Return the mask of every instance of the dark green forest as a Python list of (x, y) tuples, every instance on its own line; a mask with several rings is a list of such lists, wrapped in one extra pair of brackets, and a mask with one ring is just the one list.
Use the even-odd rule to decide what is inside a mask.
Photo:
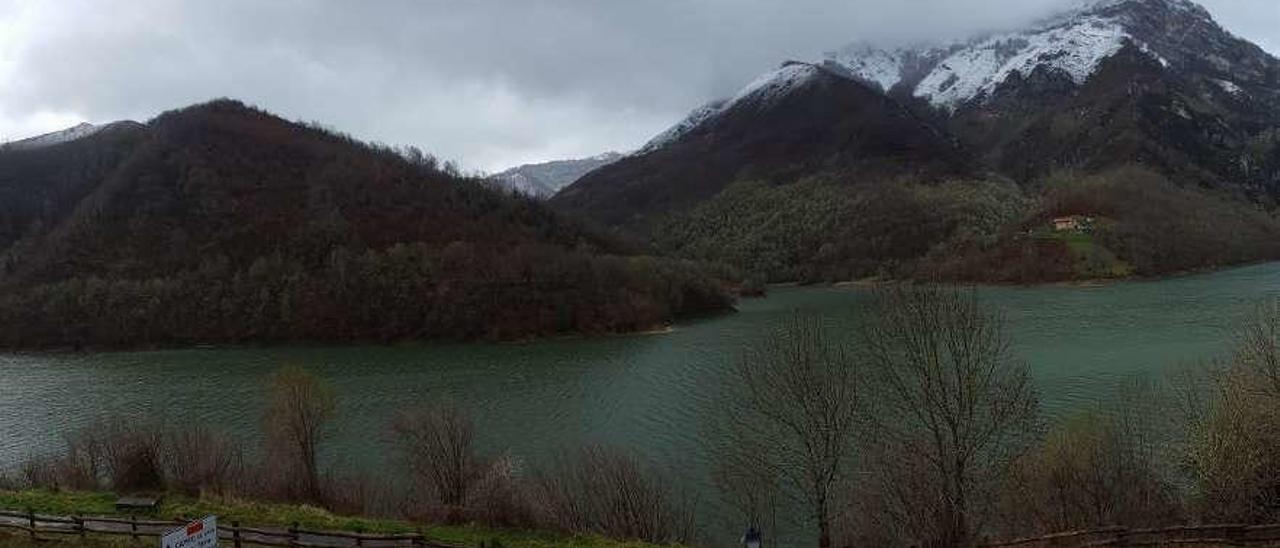
[(421, 152), (371, 145), (307, 124), (291, 123), (238, 102), (221, 100), (163, 114), (145, 125), (126, 125), (75, 142), (41, 149), (0, 151), (0, 266), (0, 345), (11, 347), (81, 347), (289, 341), (389, 341), (409, 339), (512, 339), (568, 333), (608, 333), (656, 327), (679, 316), (728, 309), (732, 304), (726, 268), (649, 256), (645, 246), (567, 219), (532, 200), (496, 192)]
[[(1169, 70), (1140, 47), (1126, 46), (1103, 62), (1085, 84), (1075, 85), (1048, 71), (1002, 82), (1000, 91), (948, 110), (913, 95), (906, 85), (885, 94), (829, 65), (809, 65), (810, 78), (781, 96), (749, 96), (735, 100), (672, 139), (588, 174), (551, 200), (565, 211), (650, 237), (665, 251), (680, 257), (729, 262), (757, 282), (819, 282), (879, 278), (1001, 283), (1032, 283), (1157, 276), (1279, 258), (1280, 141), (1270, 92), (1251, 93), (1247, 100), (1220, 92), (1218, 69)], [(1051, 221), (1062, 216), (1088, 220), (1079, 230), (1056, 231)], [(1261, 66), (1271, 66), (1272, 58), (1253, 48), (1229, 48), (1233, 55), (1258, 58)], [(1274, 83), (1274, 71), (1251, 75)], [(1156, 13), (1157, 20), (1177, 14)]]
[[(723, 262), (738, 266), (751, 279), (764, 282), (835, 282), (868, 278), (1010, 283), (1037, 283), (1134, 276), (1154, 276), (1280, 258), (1280, 222), (1275, 213), (1229, 192), (1179, 185), (1141, 166), (1126, 166), (1093, 174), (1059, 172), (1026, 186), (997, 178), (924, 182), (911, 177), (872, 181), (834, 175), (816, 176), (787, 184), (743, 180), (690, 211), (666, 216), (654, 232), (657, 246), (677, 256)], [(1050, 224), (1058, 216), (1082, 216), (1095, 220), (1087, 230), (1057, 233)]]

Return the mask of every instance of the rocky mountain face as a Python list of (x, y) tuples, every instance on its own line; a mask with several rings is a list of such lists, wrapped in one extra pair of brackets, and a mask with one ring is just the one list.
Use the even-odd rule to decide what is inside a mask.
[[(673, 243), (680, 254), (713, 256), (735, 237), (723, 215), (762, 208), (775, 218), (793, 214), (775, 209), (800, 193), (777, 190), (818, 177), (847, 190), (834, 193), (803, 191), (858, 205), (847, 210), (868, 212), (866, 185), (899, 186), (930, 204), (941, 228), (918, 236), (927, 241), (914, 259), (898, 256), (888, 265), (812, 233), (810, 262), (822, 248), (862, 267), (832, 269), (833, 277), (964, 263), (962, 278), (1019, 278), (982, 261), (1061, 263), (1036, 279), (1093, 276), (1079, 262), (1094, 259), (1147, 274), (1269, 257), (1280, 252), (1261, 242), (1229, 254), (1205, 253), (1164, 261), (1142, 255), (1140, 247), (1153, 244), (1160, 216), (1189, 216), (1181, 209), (1200, 199), (1220, 216), (1248, 220), (1250, 238), (1276, 234), (1274, 209), (1280, 196), (1280, 60), (1221, 28), (1205, 9), (1187, 0), (1102, 0), (1022, 29), (953, 42), (884, 50), (860, 42), (829, 53), (820, 64), (791, 63), (748, 86), (735, 97), (702, 106), (633, 155), (587, 175), (560, 193), (552, 204), (627, 230), (638, 230)], [(1106, 216), (1091, 242), (1101, 249), (1090, 258), (1077, 253), (1085, 247), (1026, 238), (1051, 216), (1068, 214)], [(953, 215), (957, 210), (990, 209), (977, 195), (998, 196), (1017, 207), (979, 223), (970, 215)], [(733, 257), (719, 257), (753, 270), (752, 257), (784, 244), (763, 244), (758, 234)], [(765, 181), (776, 190), (753, 190), (749, 207), (741, 193), (721, 194), (747, 181)], [(981, 181), (982, 192), (952, 192), (957, 181)], [(846, 213), (828, 215), (820, 225), (847, 226)], [(768, 278), (797, 277), (767, 266)], [(1091, 184), (1094, 200), (1078, 195)], [(927, 202), (949, 193), (948, 203)], [(1163, 215), (1147, 205), (1163, 203)], [(1187, 234), (1212, 230), (1186, 227)]]
[(1029, 79), (1037, 70), (1070, 81), (1077, 87), (1089, 79), (1103, 62), (1130, 44), (1169, 71), (1233, 91), (1241, 90), (1260, 95), (1265, 101), (1275, 101), (1277, 60), (1256, 46), (1230, 34), (1218, 25), (1204, 8), (1188, 0), (1105, 0), (1045, 20), (1027, 29), (975, 38), (968, 41), (883, 50), (860, 42), (827, 54), (827, 59), (844, 66), (857, 77), (877, 84), (881, 89), (927, 100), (932, 105), (952, 111), (989, 104), (997, 95), (996, 90), (1015, 79)]
[(1045, 21), (1031, 29), (988, 36), (962, 43), (885, 51), (858, 45), (828, 54), (829, 59), (908, 102), (934, 110), (949, 130), (984, 158), (992, 168), (1021, 180), (1029, 180), (1059, 169), (1095, 170), (1136, 160), (1185, 182), (1241, 189), (1255, 198), (1280, 193), (1280, 168), (1275, 132), (1280, 123), (1280, 60), (1221, 28), (1204, 8), (1187, 0), (1107, 0)]
[(548, 199), (563, 188), (571, 184), (587, 173), (621, 159), (625, 155), (615, 152), (609, 152), (583, 159), (560, 160), (542, 163), (521, 165), (488, 177), (487, 181), (494, 186), (538, 199)]

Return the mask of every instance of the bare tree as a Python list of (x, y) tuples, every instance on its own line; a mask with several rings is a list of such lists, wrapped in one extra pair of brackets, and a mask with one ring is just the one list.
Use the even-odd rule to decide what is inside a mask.
[(769, 338), (763, 339), (737, 363), (722, 402), (724, 419), (711, 435), (721, 488), (756, 526), (771, 509), (773, 493), (780, 493), (805, 509), (808, 520), (818, 529), (818, 545), (822, 548), (831, 546), (841, 484), (847, 480), (855, 462), (855, 435), (860, 425), (860, 369), (851, 349), (834, 341), (819, 319), (796, 314)]
[(1012, 536), (1116, 525), (1151, 527), (1180, 523), (1183, 514), (1180, 494), (1171, 479), (1175, 473), (1166, 466), (1173, 461), (1165, 451), (1168, 439), (1157, 419), (1164, 400), (1153, 384), (1125, 385), (1112, 402), (1073, 418), (1052, 431), (1038, 448), (1018, 458), (1007, 479), (1002, 497), (1003, 534)]
[(1197, 502), (1201, 520), (1253, 523), (1270, 522), (1280, 518), (1280, 480), (1275, 471), (1280, 468), (1280, 327), (1280, 308), (1274, 305), (1262, 306), (1237, 328), (1235, 349), (1230, 360), (1211, 373), (1204, 399), (1193, 400), (1192, 422), (1187, 457), (1196, 478)]
[(466, 504), (473, 488), (486, 472), (488, 465), (474, 450), (474, 425), (465, 413), (455, 407), (443, 405), (436, 405), (401, 413), (392, 423), (393, 442), (401, 459), (420, 487), (433, 494), (437, 502), (455, 514)]
[(619, 539), (632, 539), (661, 544), (682, 543), (692, 540), (695, 524), (692, 504), (674, 484), (670, 477), (645, 466), (633, 455), (616, 450), (593, 446), (574, 453), (570, 452), (553, 465), (536, 473), (532, 485), (535, 508), (545, 524), (576, 532), (589, 532)]
[(1250, 369), (1232, 367), (1215, 374), (1204, 412), (1193, 427), (1189, 446), (1188, 459), (1195, 474), (1199, 512), (1203, 520), (1219, 522), (1269, 523), (1280, 518), (1280, 481), (1275, 472), (1280, 466), (1280, 408), (1273, 399), (1257, 388), (1265, 381)]
[(876, 392), (874, 452), (885, 481), (887, 508), (905, 528), (900, 532), (928, 545), (955, 546), (972, 542), (992, 495), (991, 490), (1011, 460), (1031, 440), (1037, 405), (1027, 366), (1013, 355), (1000, 317), (981, 308), (973, 291), (914, 285), (896, 285), (879, 290), (861, 333), (861, 349), (869, 365)]
[(484, 473), (469, 491), (467, 506), (469, 518), (490, 526), (510, 528), (515, 527), (527, 528), (534, 525), (533, 512), (527, 500), (527, 490), (520, 480), (518, 461), (510, 456), (505, 456), (489, 461)]
[(290, 483), (288, 496), (300, 496), (312, 501), (322, 501), (324, 496), (321, 484), (318, 457), (320, 445), (328, 435), (328, 427), (335, 411), (335, 396), (329, 387), (299, 367), (286, 367), (272, 376), (270, 397), (263, 422), (267, 438), (268, 456), (281, 468), (281, 472)]
[(106, 477), (105, 450), (101, 433), (105, 428), (106, 422), (99, 420), (80, 430), (67, 436), (67, 451), (57, 462), (56, 487), (80, 490), (93, 490), (102, 488)]
[[(66, 482), (60, 466), (64, 461), (51, 456), (31, 456), (22, 462), (17, 475), (22, 480), (10, 482), (21, 488), (59, 490), (65, 489), (76, 490), (88, 490), (97, 486), (70, 485)], [(9, 489), (17, 490), (16, 486)]]
[(137, 491), (157, 491), (165, 488), (162, 460), (162, 448), (163, 428), (157, 424), (128, 422), (123, 418), (116, 418), (101, 424), (98, 430), (89, 434), (98, 437), (104, 459), (105, 471), (109, 477), (113, 489), (124, 492)]
[[(713, 483), (724, 503), (734, 511), (734, 520), (725, 524), (730, 527), (755, 527), (762, 535), (764, 543), (771, 546), (778, 544), (778, 539), (782, 537), (781, 524), (779, 517), (784, 502), (778, 480), (769, 469), (741, 457), (746, 450), (717, 445), (712, 447), (716, 454), (712, 464), (711, 474)], [(717, 443), (727, 443), (724, 439)]]
[(1233, 357), (1234, 364), (1252, 372), (1263, 384), (1259, 387), (1269, 393), (1272, 397), (1280, 399), (1280, 299), (1258, 307), (1254, 314), (1247, 319), (1236, 329), (1236, 347)]
[(189, 495), (199, 495), (205, 493), (226, 494), (232, 489), (237, 475), (243, 472), (243, 455), (235, 441), (225, 435), (216, 433), (200, 424), (169, 430), (164, 437), (162, 460), (170, 488)]

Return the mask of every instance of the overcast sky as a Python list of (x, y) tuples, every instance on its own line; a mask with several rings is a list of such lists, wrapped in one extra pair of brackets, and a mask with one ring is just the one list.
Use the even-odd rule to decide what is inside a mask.
[[(395, 0), (361, 2), (284, 0), (126, 0), (0, 0), (0, 140), (16, 139), (88, 121), (145, 120), (164, 110), (222, 96), (242, 99), (291, 119), (316, 121), (367, 140), (416, 146), (469, 168), (495, 171), (516, 164), (635, 148), (703, 102), (727, 94), (788, 58), (818, 60), (823, 52), (856, 40), (888, 43), (961, 36), (979, 30), (1011, 26), (1061, 9), (1075, 0)], [(1204, 4), (1229, 31), (1280, 54), (1280, 0), (1203, 0)]]

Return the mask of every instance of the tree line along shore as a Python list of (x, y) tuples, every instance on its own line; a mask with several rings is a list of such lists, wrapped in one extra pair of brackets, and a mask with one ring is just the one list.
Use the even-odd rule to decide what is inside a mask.
[[(831, 546), (971, 546), (986, 540), (1110, 526), (1145, 527), (1213, 523), (1264, 524), (1280, 519), (1280, 308), (1263, 305), (1235, 330), (1231, 355), (1209, 364), (1191, 364), (1164, 378), (1126, 383), (1107, 402), (1053, 422), (1043, 418), (1027, 363), (1013, 353), (1001, 315), (983, 305), (973, 291), (935, 286), (893, 284), (876, 287), (873, 306), (854, 330), (838, 330), (821, 318), (797, 313), (731, 363), (722, 396), (709, 403), (712, 426), (699, 433), (714, 493), (695, 493), (679, 471), (660, 467), (622, 449), (598, 446), (565, 449), (552, 461), (531, 465), (493, 447), (462, 408), (437, 400), (400, 411), (386, 421), (386, 449), (389, 469), (373, 476), (322, 465), (332, 435), (336, 392), (322, 380), (294, 366), (273, 374), (261, 422), (262, 447), (248, 448), (210, 426), (180, 429), (111, 417), (68, 435), (64, 451), (28, 458), (0, 486), (10, 489), (171, 493), (197, 500), (257, 500), (311, 505), (335, 512), (450, 526), (470, 524), (502, 530), (541, 530), (661, 544), (699, 544), (709, 532), (751, 523), (764, 531), (766, 542)], [(703, 513), (699, 497), (717, 497), (727, 516)]]

